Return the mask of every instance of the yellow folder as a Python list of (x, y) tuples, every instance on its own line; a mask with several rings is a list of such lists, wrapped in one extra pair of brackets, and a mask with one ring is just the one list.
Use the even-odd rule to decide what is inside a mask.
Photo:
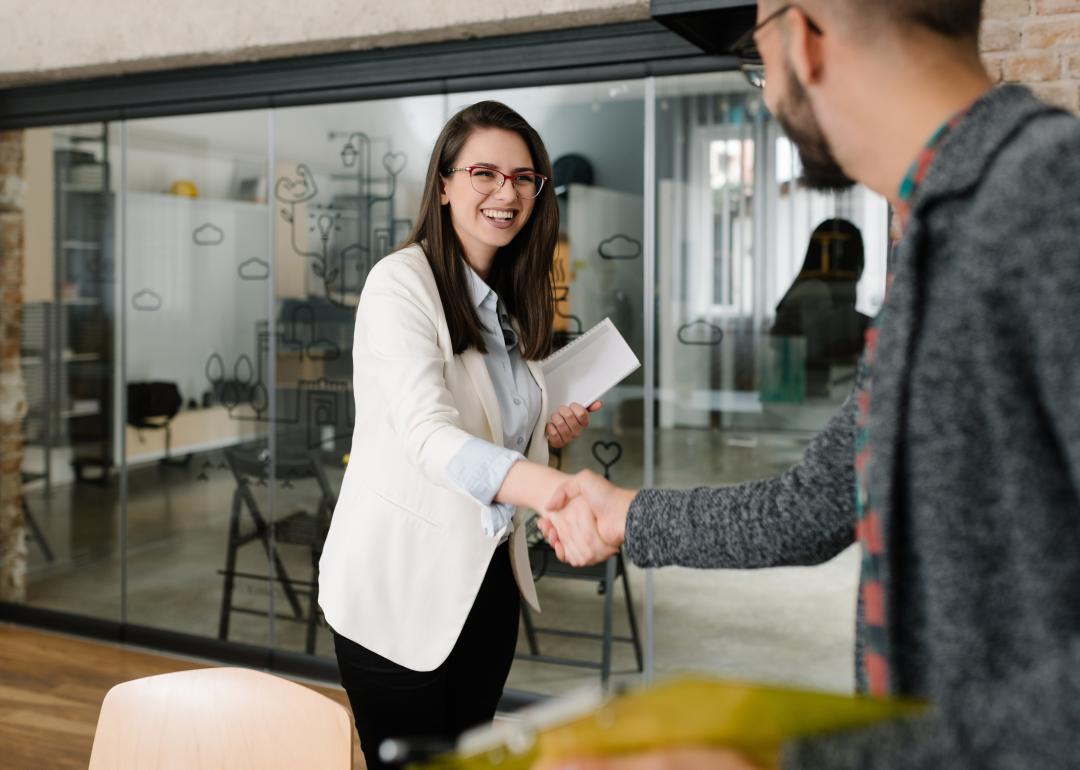
[(481, 750), (440, 757), (424, 766), (427, 770), (527, 770), (537, 761), (636, 752), (678, 745), (709, 745), (733, 748), (764, 767), (774, 767), (783, 744), (790, 740), (833, 731), (853, 729), (883, 721), (917, 716), (927, 707), (924, 702), (838, 695), (698, 678), (685, 678), (616, 696), (590, 712), (556, 725), (532, 729), (528, 718), (493, 731), (493, 735), (502, 735)]

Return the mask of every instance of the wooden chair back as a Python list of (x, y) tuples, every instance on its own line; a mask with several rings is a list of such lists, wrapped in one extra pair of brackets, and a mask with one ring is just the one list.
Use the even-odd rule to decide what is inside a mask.
[(146, 677), (115, 685), (105, 696), (96, 731), (88, 770), (156, 770), (216, 768), (267, 770), (307, 768), (352, 770), (352, 722), (345, 707), (306, 687), (266, 673), (240, 668), (207, 668)]

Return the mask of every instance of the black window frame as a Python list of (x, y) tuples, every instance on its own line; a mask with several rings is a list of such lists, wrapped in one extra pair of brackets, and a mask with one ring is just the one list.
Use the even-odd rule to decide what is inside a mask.
[(709, 55), (657, 21), (645, 21), (381, 49), (72, 80), (0, 90), (0, 130), (63, 125), (177, 115), (381, 99), (482, 90), (616, 80), (735, 69), (734, 57)]

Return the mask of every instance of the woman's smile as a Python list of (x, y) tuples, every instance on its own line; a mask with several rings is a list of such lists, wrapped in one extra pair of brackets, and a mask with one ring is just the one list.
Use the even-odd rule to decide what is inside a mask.
[[(482, 277), (487, 275), (498, 250), (508, 245), (527, 223), (534, 207), (534, 199), (520, 195), (512, 178), (502, 177), (502, 184), (492, 189), (494, 180), (504, 174), (517, 174), (534, 168), (534, 161), (524, 140), (515, 132), (496, 128), (480, 128), (473, 131), (452, 164), (455, 171), (443, 177), (442, 204), (449, 207), (454, 230), (470, 264)], [(472, 179), (470, 167), (476, 171), (477, 179)], [(490, 192), (478, 192), (477, 186)]]

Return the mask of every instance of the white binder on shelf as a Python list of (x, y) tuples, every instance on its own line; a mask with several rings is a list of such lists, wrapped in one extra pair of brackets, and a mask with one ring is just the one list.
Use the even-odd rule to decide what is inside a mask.
[(540, 363), (545, 378), (548, 395), (549, 411), (546, 420), (562, 405), (576, 402), (587, 407), (641, 366), (640, 361), (608, 317), (563, 348), (557, 351)]

